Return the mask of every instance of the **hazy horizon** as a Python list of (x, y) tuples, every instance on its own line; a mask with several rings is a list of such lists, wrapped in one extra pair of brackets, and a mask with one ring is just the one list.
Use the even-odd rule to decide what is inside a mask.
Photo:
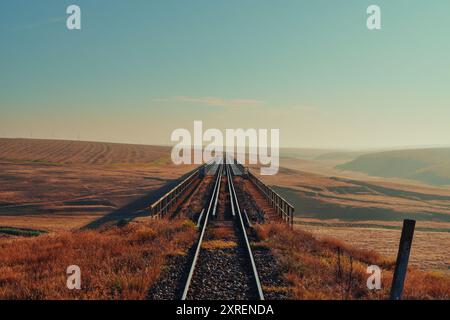
[(304, 148), (346, 150), (398, 148), (402, 146), (448, 146), (450, 110), (450, 71), (450, 44), (448, 40), (450, 1), (438, 0), (431, 6), (423, 2), (377, 0), (382, 12), (382, 31), (369, 31), (366, 27), (366, 8), (374, 1), (352, 0), (343, 2), (286, 0), (281, 3), (257, 0), (241, 1), (219, 1), (193, 0), (188, 5), (182, 1), (76, 1), (82, 11), (82, 30), (70, 31), (65, 28), (66, 7), (73, 2), (44, 0), (37, 2), (18, 0), (0, 2), (0, 40), (3, 44), (0, 56), (0, 137), (42, 138), (161, 145), (171, 145), (170, 133), (177, 128), (193, 129), (193, 120), (203, 120), (205, 128), (255, 128), (280, 129), (280, 143), (283, 148)]
[[(343, 148), (321, 147), (314, 147), (310, 146), (300, 147), (280, 147), (280, 151), (297, 150), (311, 150), (329, 152), (367, 152), (403, 150), (426, 149), (445, 149), (450, 148), (450, 144), (445, 145), (411, 145), (384, 147), (379, 147), (369, 148), (365, 147), (357, 148)], [(0, 139), (18, 139), (41, 140), (75, 141), (80, 142), (89, 142), (121, 144), (140, 145), (147, 146), (172, 147), (177, 143), (175, 142), (168, 144), (157, 144), (137, 143), (133, 143), (117, 141), (80, 139), (73, 139), (41, 137), (24, 137), (20, 136), (10, 137), (0, 136)], [(205, 143), (204, 146), (205, 146), (209, 143)]]

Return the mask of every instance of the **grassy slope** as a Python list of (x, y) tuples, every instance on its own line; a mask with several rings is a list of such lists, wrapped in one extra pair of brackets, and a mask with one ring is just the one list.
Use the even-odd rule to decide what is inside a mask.
[(373, 176), (405, 178), (415, 180), (434, 185), (450, 185), (450, 148), (442, 148), (440, 149), (427, 149), (407, 150), (391, 151), (362, 155), (352, 161), (336, 166), (340, 169), (363, 172)]
[[(52, 298), (111, 299), (115, 298), (130, 299), (144, 299), (148, 289), (159, 275), (167, 256), (174, 254), (182, 254), (195, 238), (195, 231), (189, 226), (180, 222), (168, 224), (158, 221), (151, 224), (132, 223), (124, 227), (98, 231), (67, 232), (45, 235), (28, 239), (0, 239), (0, 250), (5, 254), (0, 257), (0, 298), (14, 299), (21, 298), (47, 299)], [(289, 232), (284, 226), (266, 225), (258, 229), (261, 241), (257, 244), (269, 247), (276, 255), (281, 264), (286, 268), (285, 276), (290, 282), (291, 298), (298, 299), (316, 298), (331, 299), (348, 298), (352, 299), (371, 298), (385, 298), (392, 263), (375, 254), (357, 250), (333, 240), (319, 241), (304, 232)], [(450, 298), (448, 281), (438, 276), (412, 271), (410, 278), (416, 290), (407, 289), (407, 298)], [(367, 293), (364, 288), (365, 282), (364, 268), (368, 262), (378, 264), (387, 268), (387, 275), (384, 279), (386, 288), (375, 294)], [(81, 266), (83, 290), (78, 292), (68, 291), (65, 286), (66, 275), (65, 268), (73, 263)], [(74, 156), (76, 160), (63, 160), (68, 162), (79, 161), (89, 164), (99, 164), (99, 160), (112, 156), (107, 150), (104, 157), (87, 156), (89, 149), (83, 149), (81, 159)], [(352, 256), (355, 269), (349, 290), (345, 286), (348, 276), (348, 256)], [(35, 161), (58, 161), (57, 152), (52, 148), (42, 153), (52, 156), (46, 160), (37, 154)], [(337, 256), (337, 247), (341, 247), (343, 273), (336, 276)], [(121, 159), (129, 152), (121, 150), (115, 157)], [(134, 156), (126, 160), (133, 164), (133, 159), (140, 156), (130, 151)], [(23, 152), (29, 157), (28, 147), (24, 147)], [(98, 144), (94, 143), (91, 147), (98, 148)], [(21, 154), (15, 149), (16, 157)], [(67, 151), (67, 146), (60, 146)], [(33, 152), (40, 152), (38, 147)]]
[[(300, 170), (281, 168), (277, 176), (261, 176), (262, 180), (272, 187), (295, 206), (296, 221), (301, 224), (299, 228), (313, 232), (317, 237), (328, 236), (336, 237), (359, 248), (365, 249), (369, 248), (395, 257), (403, 218), (410, 218), (417, 220), (416, 231), (411, 259), (412, 263), (424, 270), (436, 270), (450, 274), (448, 270), (448, 249), (450, 242), (450, 189), (403, 182), (393, 182), (386, 179), (380, 179), (362, 180), (315, 174), (302, 170), (302, 162), (295, 167)], [(256, 168), (253, 172), (259, 172)]]
[[(289, 285), (290, 299), (388, 299), (395, 261), (386, 258), (372, 251), (360, 250), (331, 238), (320, 240), (315, 239), (310, 233), (298, 230), (291, 230), (285, 225), (273, 223), (257, 226), (257, 233), (261, 241), (255, 244), (268, 247), (275, 256), (284, 271), (283, 275)], [(404, 299), (450, 299), (450, 279), (442, 275), (424, 272), (410, 267), (407, 276), (404, 294)], [(366, 284), (368, 276), (366, 270), (369, 265), (378, 265), (382, 270), (382, 290), (372, 291), (368, 290)]]
[[(112, 227), (102, 230), (96, 230), (43, 235), (34, 238), (14, 239), (0, 239), (0, 299), (146, 299), (149, 290), (161, 274), (168, 257), (183, 254), (192, 246), (196, 237), (196, 231), (192, 223), (180, 220), (142, 220), (119, 227)], [(287, 289), (289, 299), (387, 299), (392, 276), (393, 262), (373, 252), (355, 249), (334, 239), (317, 240), (307, 232), (289, 229), (285, 224), (270, 223), (256, 226), (258, 240), (252, 245), (266, 247), (275, 255), (282, 269), (284, 278), (287, 282)], [(406, 280), (405, 299), (450, 299), (450, 279), (437, 275), (410, 269)], [(366, 266), (376, 264), (382, 268), (382, 289), (376, 292), (367, 290), (366, 283), (367, 277)], [(81, 268), (82, 290), (67, 290), (66, 285), (66, 267), (75, 264)]]
[[(158, 278), (168, 256), (184, 254), (194, 241), (196, 233), (193, 224), (180, 221), (153, 221), (151, 223), (133, 222), (121, 227), (115, 227), (99, 231), (64, 232), (57, 234), (42, 235), (38, 237), (19, 239), (0, 239), (0, 299), (145, 299), (149, 288)], [(81, 270), (81, 290), (68, 290), (66, 286), (66, 268), (71, 265), (78, 265)]]

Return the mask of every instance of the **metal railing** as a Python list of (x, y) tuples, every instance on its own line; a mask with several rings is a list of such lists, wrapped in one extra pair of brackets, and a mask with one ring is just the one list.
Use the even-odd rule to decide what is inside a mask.
[(266, 199), (276, 212), (281, 218), (281, 219), (287, 223), (292, 227), (294, 223), (293, 215), (294, 211), (294, 206), (292, 205), (271, 188), (265, 184), (248, 169), (248, 177), (254, 184), (264, 195)]
[(154, 203), (149, 208), (151, 216), (160, 218), (166, 215), (173, 207), (183, 195), (188, 188), (196, 181), (200, 174), (200, 170), (202, 170), (204, 166), (197, 169), (188, 177)]

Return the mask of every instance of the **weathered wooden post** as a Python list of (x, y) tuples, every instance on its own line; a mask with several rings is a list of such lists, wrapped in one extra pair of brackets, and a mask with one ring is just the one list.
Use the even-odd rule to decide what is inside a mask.
[(290, 225), (293, 230), (294, 227), (294, 208), (292, 207), (289, 208), (290, 216)]
[(400, 300), (402, 296), (407, 270), (410, 253), (411, 249), (415, 226), (416, 220), (404, 220), (396, 263), (391, 289), (390, 296), (390, 300)]

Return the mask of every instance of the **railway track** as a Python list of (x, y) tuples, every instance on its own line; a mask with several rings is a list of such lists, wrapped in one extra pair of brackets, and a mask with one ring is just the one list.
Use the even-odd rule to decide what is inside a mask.
[(263, 300), (264, 296), (254, 258), (247, 234), (246, 227), (248, 219), (242, 211), (239, 202), (233, 182), (233, 177), (237, 170), (234, 162), (230, 164), (220, 161), (215, 171), (214, 186), (212, 194), (207, 204), (199, 218), (198, 225), (201, 231), (195, 250), (184, 287), (181, 299), (188, 300), (218, 299), (223, 300)]

